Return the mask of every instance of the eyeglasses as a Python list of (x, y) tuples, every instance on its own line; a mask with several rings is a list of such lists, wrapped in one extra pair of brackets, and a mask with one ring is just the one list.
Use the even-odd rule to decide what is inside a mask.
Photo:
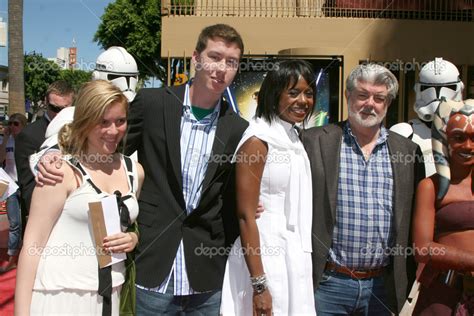
[(55, 113), (59, 113), (60, 111), (64, 109), (64, 107), (55, 105), (50, 103), (49, 102), (48, 107), (51, 111)]
[(16, 127), (20, 126), (20, 122), (18, 121), (9, 121), (8, 124), (8, 126), (12, 126), (12, 125)]

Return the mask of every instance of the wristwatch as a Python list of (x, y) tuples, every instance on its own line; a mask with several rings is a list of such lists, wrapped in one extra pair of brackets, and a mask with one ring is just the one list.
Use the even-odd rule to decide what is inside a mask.
[(267, 282), (266, 275), (264, 274), (261, 275), (256, 277), (252, 277), (250, 278), (252, 287), (254, 291), (254, 293), (259, 294), (263, 293), (267, 288)]
[(264, 292), (267, 288), (266, 282), (264, 283), (253, 285), (252, 284), (253, 289), (256, 294), (260, 294)]

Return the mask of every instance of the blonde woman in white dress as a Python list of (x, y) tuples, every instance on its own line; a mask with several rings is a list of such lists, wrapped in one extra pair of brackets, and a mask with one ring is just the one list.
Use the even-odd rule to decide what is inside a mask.
[[(312, 113), (316, 93), (315, 78), (310, 64), (301, 60), (279, 62), (274, 71), (269, 72), (263, 82), (258, 95), (258, 104), (255, 118), (251, 122), (240, 143), (235, 157), (236, 171), (237, 214), (240, 227), (240, 237), (236, 240), (228, 259), (223, 286), (221, 308), (221, 315), (315, 315), (311, 259), (312, 187), (309, 161), (294, 124), (301, 123)], [(259, 219), (255, 220), (255, 210), (260, 199), (265, 210)]]
[(116, 151), (126, 131), (128, 101), (119, 89), (107, 81), (97, 80), (84, 84), (77, 97), (74, 121), (62, 128), (59, 134), (59, 144), (65, 161), (60, 168), (63, 173), (63, 179), (55, 185), (36, 186), (33, 193), (30, 214), (18, 267), (15, 300), (15, 315), (119, 315), (120, 289), (125, 277), (125, 269), (124, 262), (113, 264), (110, 269), (99, 269), (89, 215), (89, 202), (95, 202), (109, 195), (116, 194), (119, 201), (121, 223), (124, 232), (105, 237), (102, 241), (104, 251), (115, 253), (132, 251), (137, 243), (138, 237), (136, 233), (124, 231), (135, 220), (138, 214), (137, 196), (144, 178), (143, 168)]

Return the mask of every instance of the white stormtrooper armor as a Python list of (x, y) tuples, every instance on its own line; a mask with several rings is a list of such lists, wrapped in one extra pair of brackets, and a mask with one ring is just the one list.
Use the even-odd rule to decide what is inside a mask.
[(454, 64), (441, 58), (434, 58), (436, 59), (428, 63), (420, 70), (419, 77), (419, 82), (416, 83), (414, 89), (416, 93), (416, 101), (414, 109), (420, 119), (411, 120), (407, 123), (400, 123), (391, 127), (390, 130), (412, 140), (419, 145), (424, 157), (426, 177), (436, 173), (431, 146), (431, 129), (426, 122), (431, 122), (437, 109), (442, 97), (452, 100), (460, 101), (462, 98), (462, 93), (464, 86), (459, 77), (459, 72)]
[[(113, 46), (99, 55), (96, 61), (96, 68), (92, 74), (92, 80), (98, 80), (100, 79), (109, 81), (119, 88), (127, 98), (130, 103), (133, 100), (136, 94), (135, 90), (137, 85), (138, 77), (138, 70), (137, 65), (133, 57), (123, 47)], [(46, 137), (56, 137), (61, 127), (67, 123), (72, 122), (73, 118), (73, 110), (66, 111), (66, 109), (60, 112), (49, 124), (46, 133)]]
[(390, 128), (390, 130), (410, 139), (417, 144), (418, 144), (423, 154), (425, 170), (425, 174), (427, 177), (437, 172), (436, 171), (431, 146), (431, 129), (426, 123), (419, 119), (414, 119), (405, 124), (405, 122), (394, 125)]
[(460, 101), (462, 98), (462, 91), (464, 86), (459, 77), (459, 72), (454, 64), (441, 58), (435, 58), (435, 60), (428, 63), (420, 70), (419, 77), (419, 82), (415, 84), (416, 99), (416, 103), (414, 108), (420, 119), (427, 121), (432, 121), (436, 110), (442, 97), (444, 97), (448, 100)]
[(121, 89), (130, 102), (132, 101), (136, 94), (135, 90), (137, 86), (139, 74), (137, 64), (133, 56), (126, 51), (123, 47), (113, 46), (99, 55), (96, 61), (96, 67), (92, 75), (93, 80), (97, 80), (100, 79), (109, 81)]

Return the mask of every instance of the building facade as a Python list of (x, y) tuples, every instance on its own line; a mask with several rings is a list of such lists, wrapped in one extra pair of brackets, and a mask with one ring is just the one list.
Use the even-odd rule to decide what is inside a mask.
[(8, 68), (9, 67), (0, 65), (0, 121), (4, 121), (7, 111), (9, 102), (8, 83)]
[(57, 49), (57, 53), (55, 58), (48, 58), (48, 60), (53, 61), (57, 66), (58, 64), (59, 68), (64, 70), (69, 69), (74, 69), (76, 68), (77, 60), (77, 49), (75, 40), (73, 38), (72, 47), (65, 48), (67, 47), (61, 47)]
[(474, 43), (469, 39), (474, 32), (474, 0), (259, 0), (162, 0), (162, 58), (183, 59), (186, 65), (194, 49), (196, 38), (203, 27), (217, 23), (225, 23), (233, 26), (243, 35), (245, 46), (244, 59), (304, 58), (313, 60), (323, 69), (330, 69), (330, 99), (333, 121), (347, 118), (347, 108), (343, 97), (344, 79), (355, 66), (364, 62), (378, 62), (393, 71), (400, 81), (400, 94), (390, 108), (387, 117), (387, 126), (416, 117), (412, 107), (415, 101), (413, 88), (418, 72), (426, 62), (438, 56), (457, 64), (466, 87), (465, 97), (474, 97)]

